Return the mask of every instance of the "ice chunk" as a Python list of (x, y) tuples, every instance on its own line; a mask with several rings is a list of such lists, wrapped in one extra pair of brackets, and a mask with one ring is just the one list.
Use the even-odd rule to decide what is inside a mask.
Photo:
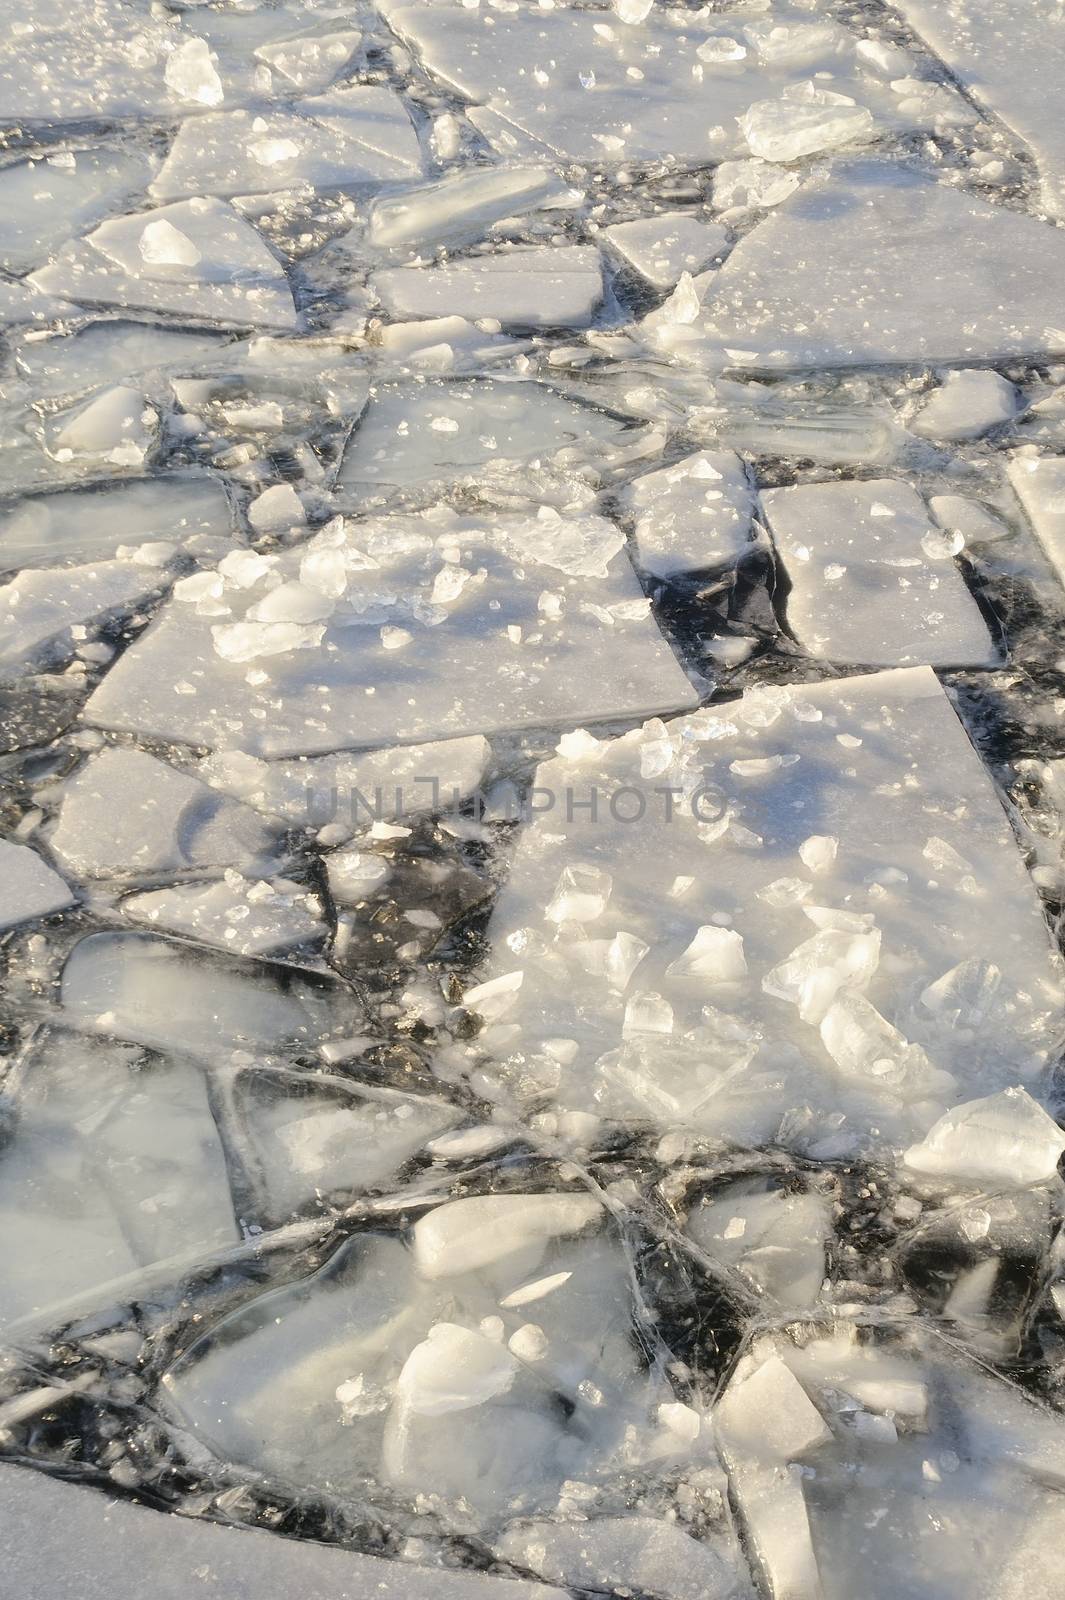
[(404, 190), (400, 195), (375, 200), (368, 211), (367, 241), (377, 250), (406, 253), (444, 245), (452, 248), (482, 239), (493, 223), (523, 212), (565, 204), (570, 193), (548, 168), (502, 165), (453, 173), (434, 183)]
[(908, 1148), (904, 1158), (907, 1166), (924, 1176), (978, 1186), (1019, 1188), (1048, 1181), (1055, 1174), (1060, 1157), (1065, 1149), (1065, 1134), (1023, 1088), (1017, 1087), (955, 1107), (934, 1124), (922, 1142)]
[(811, 79), (785, 91), (779, 99), (754, 103), (738, 121), (752, 155), (767, 161), (789, 163), (809, 155), (869, 140), (873, 133), (873, 117), (866, 107), (858, 105), (849, 97), (822, 88)]
[(965, 6), (942, 7), (930, 0), (902, 0), (899, 10), (974, 97), (1004, 121), (1035, 155), (1042, 180), (1043, 203), (1054, 216), (1065, 216), (1065, 116), (1053, 91), (1065, 62), (1065, 45), (1054, 0), (1038, 0), (1021, 14), (1004, 0), (966, 0)]
[(1009, 479), (1029, 518), (1048, 559), (1061, 579), (1065, 583), (1065, 457), (1035, 455), (1022, 450), (1011, 458), (1008, 471)]
[(28, 846), (0, 839), (0, 869), (4, 885), (0, 901), (0, 929), (6, 929), (23, 922), (44, 916), (73, 904), (75, 897), (65, 880), (49, 867), (35, 850)]
[(218, 106), (224, 98), (222, 84), (214, 65), (207, 42), (201, 38), (191, 38), (179, 45), (167, 59), (164, 76), (168, 87), (182, 100), (206, 107)]
[(158, 414), (150, 407), (144, 393), (126, 386), (116, 386), (102, 392), (86, 405), (77, 409), (73, 414), (62, 414), (54, 420), (49, 431), (49, 449), (58, 461), (79, 460), (94, 463), (134, 467), (141, 466), (153, 445), (158, 427)]
[(946, 373), (941, 386), (933, 391), (910, 426), (914, 433), (936, 440), (959, 441), (975, 438), (1012, 419), (1017, 410), (1018, 398), (1016, 388), (996, 372), (985, 370), (963, 370)]
[(950, 535), (960, 536), (963, 547), (994, 542), (1008, 535), (1011, 530), (999, 517), (980, 501), (957, 495), (932, 495), (929, 500), (929, 508), (942, 529)]
[[(229, 205), (215, 198), (198, 198), (106, 222), (85, 238), (65, 246), (52, 264), (32, 274), (28, 282), (47, 293), (68, 295), (79, 300), (185, 314), (225, 326), (263, 326), (289, 330), (297, 325), (290, 287), (280, 264), (258, 232)], [(159, 225), (163, 222), (171, 230), (161, 235)]]
[(703, 220), (686, 212), (667, 212), (606, 228), (602, 236), (617, 253), (642, 277), (656, 288), (665, 289), (674, 287), (684, 271), (697, 275), (728, 246), (728, 234), (720, 224)]
[(24, 572), (0, 589), (0, 676), (15, 676), (29, 664), (44, 657), (66, 657), (73, 651), (72, 627), (93, 623), (130, 609), (161, 586), (166, 578), (160, 567), (114, 560), (57, 570)]
[(341, 1016), (350, 1034), (362, 1014), (353, 993), (341, 985), (284, 976), (284, 985), (267, 964), (230, 962), (174, 941), (139, 933), (101, 933), (80, 940), (68, 957), (62, 976), (62, 1002), (66, 1019), (90, 1032), (133, 1040), (156, 1048), (181, 1050), (213, 1061), (221, 1051), (243, 1047), (281, 1054), (296, 1049), (310, 1051), (337, 1029)]
[(0, 1275), (0, 1321), (41, 1314), (88, 1290), (104, 1292), (108, 1281), (159, 1260), (238, 1241), (221, 1145), (208, 1102), (205, 1079), (197, 1067), (179, 1060), (148, 1061), (135, 1049), (53, 1031), (34, 1054), (16, 1110), (13, 1135), (0, 1158), (0, 1207), (3, 1271)]
[(6, 166), (0, 173), (0, 263), (6, 271), (20, 273), (42, 264), (56, 247), (76, 233), (96, 222), (144, 188), (153, 170), (148, 160), (136, 150), (103, 145), (55, 153)]
[(533, 1272), (540, 1263), (549, 1240), (578, 1233), (603, 1214), (601, 1205), (591, 1194), (544, 1194), (534, 1195), (491, 1195), (462, 1199), (440, 1206), (418, 1221), (414, 1230), (414, 1249), (419, 1268), (428, 1279), (446, 1279), (514, 1258), (521, 1258), (524, 1273)]
[(832, 1434), (793, 1373), (778, 1356), (770, 1356), (759, 1365), (743, 1362), (715, 1409), (714, 1418), (720, 1445), (740, 1510), (756, 1552), (761, 1561), (774, 1600), (822, 1600), (822, 1590), (800, 1473), (788, 1469), (816, 1454), (832, 1441)]
[(231, 866), (250, 867), (270, 860), (279, 829), (246, 806), (220, 796), (199, 779), (141, 751), (123, 746), (109, 746), (93, 755), (64, 787), (58, 824), (48, 843), (54, 854), (77, 873), (89, 876), (144, 876)]
[(634, 479), (618, 496), (620, 505), (634, 520), (640, 565), (656, 577), (668, 578), (732, 563), (750, 547), (753, 493), (740, 459), (730, 451), (702, 452)]
[[(239, 748), (261, 755), (313, 754), (357, 745), (452, 736), (690, 706), (694, 693), (650, 617), (615, 526), (591, 515), (563, 519), (547, 508), (539, 516), (460, 517), (450, 512), (362, 521), (315, 537), (341, 557), (343, 592), (331, 599), (332, 615), (318, 623), (258, 620), (256, 605), (320, 546), (312, 544), (278, 557), (250, 587), (227, 579), (223, 597), (232, 620), (219, 621), (213, 596), (194, 604), (177, 594), (160, 619), (119, 661), (90, 700), (88, 716), (99, 725), (157, 733), (214, 748)], [(543, 619), (537, 599), (548, 588), (565, 598), (562, 616)], [(416, 641), (402, 651), (389, 650), (381, 626), (402, 626)], [(603, 630), (609, 635), (610, 660), (603, 656)], [(194, 692), (174, 693), (175, 682), (188, 684)], [(251, 674), (241, 663), (255, 658)]]
[(420, 176), (421, 159), (418, 141), (403, 103), (388, 87), (361, 84), (297, 103), (293, 110), (258, 114), (244, 110), (223, 111), (184, 120), (150, 192), (156, 201), (172, 201), (188, 195), (236, 196), (272, 192), (305, 184), (320, 189), (343, 188)]
[[(880, 1148), (907, 1146), (951, 1104), (1033, 1078), (1060, 1023), (1061, 978), (1040, 909), (1000, 802), (945, 695), (927, 668), (787, 688), (762, 689), (668, 724), (653, 723), (613, 741), (575, 744), (536, 772), (536, 791), (555, 800), (524, 832), (489, 928), (494, 953), (482, 976), (491, 983), (521, 969), (522, 983), (508, 998), (503, 1037), (486, 1045), (519, 1105), (529, 1076), (542, 1071), (554, 1108), (749, 1142), (794, 1138), (803, 1151), (831, 1138), (844, 1150), (871, 1138)], [(977, 1027), (959, 1026), (948, 1010), (931, 1010), (919, 999), (951, 962), (992, 962), (1003, 975)], [(594, 926), (564, 925), (557, 935), (543, 916), (564, 868), (589, 863), (612, 880), (609, 900)], [(740, 936), (748, 976), (727, 989), (670, 972), (703, 926)], [(618, 931), (648, 946), (627, 994), (617, 994), (576, 952)], [(814, 899), (780, 891), (780, 880), (809, 878), (812, 863), (818, 872)], [(549, 1073), (549, 1042), (571, 1040), (564, 1073)], [(645, 1005), (656, 1027), (637, 1027)], [(980, 859), (979, 884), (965, 863)]]
[(387, 311), (396, 318), (440, 317), (456, 314), (493, 319), (505, 326), (578, 327), (587, 324), (603, 294), (598, 250), (588, 246), (544, 247), (518, 249), (474, 257), (438, 267), (389, 269), (375, 273), (369, 282)]
[(835, 661), (900, 666), (923, 662), (939, 666), (989, 663), (998, 658), (985, 623), (959, 572), (949, 560), (931, 558), (926, 544), (933, 528), (922, 500), (908, 484), (891, 478), (801, 485), (766, 491), (761, 500), (790, 584), (786, 605), (789, 627), (810, 655)]
[(840, 163), (826, 176), (813, 178), (740, 242), (713, 280), (703, 304), (704, 344), (685, 346), (690, 358), (757, 369), (987, 359), (1065, 349), (1065, 239), (1058, 230), (1018, 212), (997, 208), (907, 167), (872, 160)]

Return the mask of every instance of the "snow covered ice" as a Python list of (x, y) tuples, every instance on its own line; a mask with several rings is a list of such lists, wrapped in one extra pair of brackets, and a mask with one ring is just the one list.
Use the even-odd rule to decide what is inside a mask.
[(1060, 1600), (1065, 1510), (1065, 741), (1065, 161), (1061, 9), (1049, 0), (723, 0), (210, 0), (29, 0), (0, 38), (0, 1463), (0, 1589), (27, 1599), (185, 1600), (199, 1589), (283, 1600)]

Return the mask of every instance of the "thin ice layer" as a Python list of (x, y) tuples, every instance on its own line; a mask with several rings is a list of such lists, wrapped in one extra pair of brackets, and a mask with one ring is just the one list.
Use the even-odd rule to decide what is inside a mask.
[(270, 861), (280, 824), (273, 825), (251, 808), (217, 793), (196, 777), (142, 751), (124, 746), (109, 746), (96, 753), (64, 784), (57, 827), (48, 840), (51, 851), (74, 872), (91, 877), (133, 877), (260, 865)]
[[(215, 1455), (268, 1472), (291, 1485), (360, 1498), (367, 1475), (403, 1503), (429, 1494), (453, 1514), (463, 1500), (465, 1525), (479, 1531), (504, 1527), (517, 1513), (553, 1510), (566, 1480), (615, 1477), (619, 1451), (630, 1467), (654, 1466), (656, 1445), (667, 1431), (655, 1426), (656, 1401), (668, 1407), (673, 1395), (658, 1366), (648, 1369), (632, 1335), (633, 1302), (627, 1253), (603, 1222), (599, 1203), (578, 1186), (568, 1192), (488, 1194), (438, 1205), (402, 1234), (354, 1233), (315, 1274), (247, 1303), (177, 1361), (164, 1379), (166, 1401)], [(658, 1459), (683, 1461), (697, 1446), (674, 1434)], [(521, 1290), (541, 1276), (556, 1280), (533, 1305), (521, 1304)]]
[(75, 897), (66, 881), (47, 864), (37, 851), (26, 845), (0, 838), (0, 931), (65, 908), (73, 903)]
[(576, 734), (536, 775), (537, 791), (554, 802), (525, 830), (491, 925), (493, 987), (466, 1000), (491, 1020), (486, 1046), (504, 1062), (503, 1091), (549, 1093), (561, 1108), (754, 1142), (775, 1139), (811, 1154), (855, 1151), (866, 1143), (907, 1144), (949, 1106), (1024, 1079), (1034, 1085), (1060, 1030), (1063, 981), (1040, 908), (997, 797), (949, 702), (930, 669), (912, 669), (789, 689), (750, 690), (741, 700), (601, 743)]
[(738, 1511), (772, 1600), (851, 1600), (856, 1593), (877, 1600), (928, 1594), (930, 1574), (941, 1600), (1052, 1600), (1058, 1588), (1065, 1471), (1059, 1416), (1037, 1404), (1020, 1390), (915, 1324), (880, 1334), (839, 1321), (794, 1342), (787, 1335), (758, 1339), (736, 1369), (715, 1411), (716, 1429)]
[(201, 1070), (185, 1061), (148, 1059), (136, 1048), (54, 1032), (36, 1053), (12, 1102), (13, 1130), (0, 1158), (0, 1321), (31, 1315), (160, 1259), (238, 1242), (224, 1159)]
[(133, 548), (152, 541), (180, 547), (195, 539), (232, 539), (232, 517), (225, 493), (219, 481), (205, 475), (171, 474), (164, 478), (151, 478), (85, 492), (73, 490), (24, 498), (0, 514), (0, 568), (19, 568), (113, 556), (122, 545)]
[(1020, 452), (1010, 460), (1008, 471), (1009, 479), (1030, 519), (1037, 536), (1051, 564), (1065, 583), (1065, 457), (1043, 456)]
[(950, 547), (936, 530), (919, 495), (909, 484), (893, 478), (800, 485), (765, 491), (760, 498), (788, 580), (786, 612), (789, 627), (803, 648), (815, 657), (843, 663), (889, 666), (931, 665), (936, 666), (988, 665), (998, 658), (982, 616), (952, 558)]
[(106, 222), (84, 238), (64, 246), (52, 264), (32, 274), (26, 283), (50, 294), (66, 295), (78, 301), (177, 313), (225, 326), (294, 329), (297, 320), (286, 275), (260, 234), (224, 200), (199, 197)]
[(421, 174), (420, 146), (407, 111), (397, 95), (385, 86), (357, 85), (328, 95), (297, 102), (293, 110), (267, 112), (263, 115), (244, 110), (220, 110), (184, 120), (150, 193), (158, 201), (169, 201), (190, 195), (232, 196), (275, 192), (307, 184), (322, 189), (353, 187), (416, 178)]
[(154, 1600), (185, 1600), (207, 1581), (216, 1585), (232, 1600), (289, 1600), (297, 1592), (302, 1600), (441, 1600), (567, 1600), (565, 1592), (526, 1580), (391, 1560), (313, 1542), (279, 1538), (276, 1534), (185, 1517), (162, 1518), (158, 1511), (92, 1488), (8, 1465), (0, 1469), (0, 1499), (4, 1528), (0, 1551), (8, 1577), (22, 1600), (47, 1600), (86, 1595), (88, 1583), (113, 1600), (143, 1600), (143, 1574), (151, 1570)]
[(54, 248), (143, 191), (154, 169), (146, 157), (135, 150), (104, 146), (61, 150), (47, 156), (16, 163), (0, 169), (0, 263), (7, 272), (22, 273), (43, 263)]
[(490, 760), (490, 746), (481, 735), (466, 738), (392, 748), (364, 753), (341, 753), (293, 760), (262, 761), (238, 750), (220, 750), (202, 762), (197, 775), (214, 788), (299, 827), (329, 828), (333, 844), (376, 822), (456, 807), (479, 786)]
[(618, 495), (619, 506), (632, 518), (640, 566), (657, 577), (670, 578), (732, 563), (750, 548), (754, 495), (740, 458), (731, 451), (700, 452), (637, 478)]
[(705, 221), (686, 212), (668, 212), (615, 225), (604, 230), (603, 237), (624, 260), (649, 283), (658, 288), (673, 288), (685, 271), (696, 274), (704, 270), (711, 260), (728, 246), (728, 233), (720, 223)]
[(75, 646), (73, 631), (131, 608), (161, 586), (165, 576), (159, 566), (114, 560), (50, 571), (25, 571), (0, 588), (0, 676), (15, 676), (39, 660), (69, 655)]
[(365, 1017), (354, 994), (339, 982), (316, 982), (262, 962), (228, 962), (218, 955), (184, 943), (147, 934), (122, 932), (90, 935), (73, 947), (62, 972), (61, 999), (66, 1022), (87, 1032), (137, 1042), (158, 1049), (185, 1052), (215, 1063), (232, 1051), (249, 1049), (278, 1056), (313, 1053), (323, 1040), (342, 1031), (357, 1031)]
[(575, 161), (699, 164), (748, 151), (738, 123), (748, 108), (822, 72), (832, 78), (831, 89), (860, 97), (893, 124), (912, 125), (912, 118), (886, 86), (863, 72), (855, 56), (853, 36), (831, 21), (811, 25), (808, 12), (775, 11), (771, 18), (742, 13), (717, 19), (643, 5), (630, 18), (589, 8), (519, 6), (502, 16), (490, 7), (474, 8), (455, 2), (415, 6), (391, 3), (385, 7), (390, 25), (416, 50), (429, 71), (475, 103), (469, 116), (500, 154), (538, 155), (547, 151)]
[(1007, 124), (1024, 141), (1036, 159), (1042, 181), (1043, 204), (1054, 216), (1065, 216), (1065, 111), (1059, 91), (1065, 69), (1065, 23), (1057, 0), (1028, 0), (1023, 8), (997, 0), (900, 0), (899, 10), (973, 96)]
[(709, 285), (700, 326), (703, 338), (691, 345), (692, 359), (756, 369), (989, 359), (1065, 351), (1065, 233), (1016, 211), (992, 206), (921, 171), (881, 160), (837, 164), (826, 176), (813, 178), (741, 241)]
[(588, 323), (603, 293), (599, 251), (590, 246), (547, 247), (543, 246), (472, 257), (440, 267), (387, 269), (374, 274), (370, 282), (386, 311), (401, 319), (427, 318), (461, 314), (471, 318), (490, 318), (508, 326), (553, 327), (579, 327)]
[(453, 484), (534, 501), (547, 480), (560, 477), (597, 481), (599, 472), (641, 448), (640, 434), (604, 413), (579, 404), (540, 383), (475, 379), (378, 385), (344, 455), (339, 478), (340, 494), (358, 508), (400, 497), (408, 501), (435, 497), (435, 487)]
[(204, 577), (207, 588), (179, 589), (155, 625), (126, 652), (91, 698), (85, 714), (96, 724), (265, 756), (312, 754), (395, 741), (418, 742), (461, 735), (688, 708), (696, 697), (649, 612), (615, 526), (596, 516), (561, 517), (547, 508), (538, 516), (463, 517), (442, 507), (424, 515), (332, 524), (308, 544), (282, 556), (249, 558), (260, 565), (248, 583), (242, 568)]

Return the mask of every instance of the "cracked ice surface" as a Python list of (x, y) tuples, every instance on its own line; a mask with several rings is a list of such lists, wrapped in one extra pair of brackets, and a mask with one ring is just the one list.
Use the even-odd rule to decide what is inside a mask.
[(25, 1600), (307, 1596), (346, 1600), (1060, 1600), (1065, 1504), (1065, 1240), (1062, 911), (1065, 900), (1065, 235), (1061, 223), (1060, 18), (1049, 0), (755, 1), (697, 8), (677, 0), (29, 1), (0, 38), (0, 961), (0, 1586)]

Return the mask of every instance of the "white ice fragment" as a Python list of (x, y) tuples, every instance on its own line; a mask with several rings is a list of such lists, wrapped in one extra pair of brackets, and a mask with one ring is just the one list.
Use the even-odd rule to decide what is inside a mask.
[(800, 843), (798, 853), (804, 865), (808, 870), (816, 875), (820, 875), (830, 872), (835, 864), (838, 852), (839, 842), (838, 837), (825, 835), (812, 835)]
[(37, 852), (28, 846), (0, 839), (0, 874), (3, 880), (3, 890), (0, 899), (0, 929), (6, 929), (64, 908), (74, 903), (75, 896), (63, 878), (49, 867)]
[(215, 67), (206, 39), (193, 37), (180, 44), (167, 58), (164, 75), (167, 86), (182, 100), (209, 107), (220, 105), (224, 98), (222, 82)]
[(612, 882), (610, 875), (594, 867), (575, 864), (565, 868), (560, 876), (554, 894), (545, 911), (545, 917), (550, 921), (560, 924), (567, 922), (585, 923), (597, 920), (603, 913), (610, 897)]
[(629, 25), (637, 25), (645, 21), (653, 8), (654, 0), (612, 0), (612, 8), (621, 21)]
[(742, 936), (734, 930), (708, 924), (699, 927), (687, 948), (667, 969), (667, 976), (672, 977), (704, 979), (712, 984), (737, 982), (748, 975)]
[(439, 1322), (430, 1329), (426, 1339), (411, 1351), (396, 1381), (396, 1404), (421, 1416), (437, 1416), (478, 1406), (510, 1389), (517, 1369), (515, 1359), (504, 1347), (480, 1334), (452, 1323)]
[(429, 1279), (450, 1278), (517, 1257), (526, 1263), (527, 1270), (534, 1270), (551, 1240), (576, 1234), (602, 1215), (602, 1205), (589, 1194), (540, 1193), (476, 1196), (448, 1202), (422, 1216), (413, 1229), (414, 1252), (420, 1272)]
[(305, 524), (305, 515), (302, 503), (291, 484), (281, 483), (270, 487), (257, 496), (248, 508), (248, 519), (257, 532), (274, 532)]
[(766, 161), (789, 163), (812, 154), (868, 140), (873, 132), (873, 117), (868, 109), (858, 105), (850, 98), (821, 88), (812, 80), (787, 89), (780, 99), (754, 103), (740, 120), (740, 126), (752, 154)]
[(564, 1285), (572, 1276), (572, 1272), (567, 1270), (545, 1276), (525, 1284), (503, 1297), (499, 1302), (502, 1309), (515, 1309), (542, 1299)]
[(992, 1186), (1018, 1189), (1050, 1180), (1065, 1149), (1065, 1134), (1023, 1087), (1016, 1087), (954, 1107), (936, 1122), (923, 1141), (905, 1150), (905, 1165), (924, 1176), (977, 1186)]
[(165, 218), (159, 218), (146, 224), (140, 236), (139, 251), (145, 263), (155, 266), (170, 266), (195, 267), (201, 260), (201, 253), (192, 240)]
[(1014, 385), (992, 370), (958, 370), (946, 373), (940, 386), (932, 391), (910, 426), (913, 432), (931, 439), (949, 441), (962, 441), (975, 438), (1012, 419), (1017, 410), (1018, 396)]

